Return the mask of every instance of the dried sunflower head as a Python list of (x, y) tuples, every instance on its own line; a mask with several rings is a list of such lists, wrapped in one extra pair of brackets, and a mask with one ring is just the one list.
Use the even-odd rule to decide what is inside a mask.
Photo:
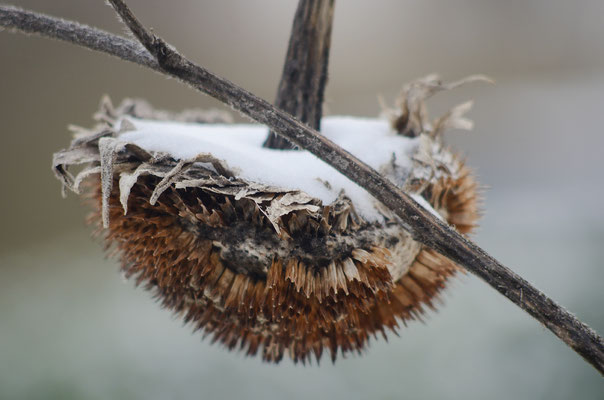
[[(260, 149), (265, 131), (260, 127), (228, 125), (229, 120), (220, 112), (173, 114), (155, 111), (141, 101), (125, 101), (115, 109), (106, 99), (96, 117), (102, 123), (91, 130), (80, 130), (70, 147), (54, 155), (54, 171), (64, 186), (79, 194), (85, 191), (93, 201), (92, 220), (121, 261), (125, 274), (154, 292), (163, 305), (182, 316), (184, 320), (231, 349), (239, 347), (252, 356), (260, 351), (265, 360), (278, 362), (286, 352), (295, 361), (319, 360), (325, 348), (335, 361), (337, 353), (361, 352), (371, 336), (397, 329), (399, 322), (420, 317), (458, 267), (446, 258), (414, 241), (401, 227), (397, 217), (373, 201), (369, 195), (307, 153)], [(464, 112), (453, 112), (431, 125), (425, 119), (426, 112), (417, 112), (410, 118), (409, 110), (423, 110), (424, 95), (407, 96), (390, 124), (384, 121), (353, 119), (323, 119), (323, 133), (364, 159), (464, 234), (472, 231), (478, 217), (476, 183), (461, 160), (442, 145), (439, 139), (444, 127), (458, 126)], [(77, 175), (70, 174), (69, 167), (84, 165)], [(402, 126), (404, 112), (412, 125)], [(434, 85), (434, 81), (424, 80), (419, 84)], [(243, 140), (250, 148), (237, 145)]]

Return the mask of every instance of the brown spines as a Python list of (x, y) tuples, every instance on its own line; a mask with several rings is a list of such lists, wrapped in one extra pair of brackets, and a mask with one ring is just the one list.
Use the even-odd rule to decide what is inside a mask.
[[(397, 261), (383, 243), (351, 251), (327, 262), (313, 263), (310, 256), (273, 257), (271, 264), (253, 269), (222, 259), (225, 245), (217, 243), (214, 237), (217, 230), (243, 223), (252, 226), (257, 235), (277, 235), (257, 204), (247, 199), (235, 200), (232, 196), (215, 194), (193, 189), (167, 189), (153, 206), (148, 201), (158, 180), (141, 176), (132, 189), (128, 201), (128, 212), (125, 216), (118, 195), (113, 192), (109, 200), (110, 225), (105, 238), (120, 256), (125, 274), (153, 290), (164, 306), (183, 316), (184, 321), (231, 349), (239, 348), (248, 355), (261, 353), (264, 360), (278, 362), (286, 353), (295, 361), (308, 362), (313, 355), (318, 360), (327, 348), (334, 360), (338, 353), (361, 352), (371, 336), (398, 329), (398, 321), (421, 318), (424, 306), (433, 307), (433, 301), (446, 282), (458, 269), (451, 261), (424, 247), (401, 278), (393, 282), (389, 266)], [(464, 168), (458, 178), (442, 179), (428, 187), (429, 202), (463, 233), (472, 229), (478, 216), (476, 184)], [(338, 204), (323, 208), (322, 218), (316, 219), (303, 212), (293, 212), (282, 218), (280, 239), (292, 242), (330, 235), (353, 235), (361, 225), (351, 206)], [(100, 204), (100, 189), (92, 189)], [(100, 211), (94, 219), (100, 222)]]
[[(128, 214), (124, 216), (116, 195), (110, 198), (110, 225), (105, 238), (119, 250), (126, 275), (154, 290), (164, 306), (183, 314), (185, 320), (230, 348), (241, 347), (248, 354), (255, 354), (261, 349), (265, 360), (278, 361), (286, 352), (295, 360), (308, 360), (311, 355), (321, 356), (324, 346), (329, 346), (334, 358), (339, 348), (345, 351), (360, 351), (369, 335), (380, 324), (369, 314), (377, 299), (375, 292), (390, 286), (391, 282), (381, 282), (384, 277), (389, 280), (387, 268), (379, 263), (384, 261), (385, 252), (380, 250), (365, 252), (363, 262), (349, 258), (333, 263), (323, 286), (320, 273), (329, 269), (310, 266), (300, 260), (276, 260), (269, 269), (265, 280), (234, 272), (221, 261), (218, 251), (210, 241), (199, 237), (194, 230), (186, 229), (194, 218), (206, 225), (208, 216), (219, 215), (215, 221), (224, 220), (216, 209), (205, 206), (199, 210), (182, 200), (178, 201), (173, 193), (165, 192), (154, 207), (147, 202), (150, 189), (141, 184), (134, 188), (130, 197)], [(234, 205), (228, 207), (238, 208), (243, 215), (250, 210), (247, 206)]]
[(471, 174), (470, 169), (461, 163), (456, 177), (447, 176), (430, 185), (429, 190), (431, 194), (428, 200), (437, 210), (443, 210), (446, 215), (447, 222), (455, 226), (458, 231), (462, 233), (470, 233), (476, 226), (477, 221), (481, 215), (479, 211), (481, 199), (477, 183)]
[[(447, 280), (457, 272), (463, 270), (450, 260), (431, 249), (424, 247), (418, 254), (407, 272), (395, 285), (392, 291), (393, 307), (398, 310), (402, 319), (419, 318), (423, 312), (422, 303), (433, 309), (433, 300), (437, 298), (438, 292), (444, 288)], [(446, 216), (447, 222), (453, 225), (462, 233), (468, 233), (473, 230), (479, 217), (479, 204), (480, 200), (476, 182), (471, 175), (468, 168), (461, 164), (459, 173), (457, 178), (447, 177), (429, 186), (428, 190), (431, 194), (429, 201), (436, 209), (441, 210)]]
[[(285, 279), (290, 279), (284, 276), (284, 270), (283, 266), (282, 261), (278, 259), (274, 259), (268, 272), (266, 281), (266, 285), (268, 289), (272, 289), (280, 282)], [(288, 262), (293, 264), (294, 260), (291, 260)]]
[(439, 291), (443, 289), (448, 278), (455, 274), (460, 269), (455, 264), (443, 256), (430, 249), (424, 248), (410, 267), (408, 273), (401, 278), (396, 284), (392, 292), (391, 298), (395, 304), (395, 308), (400, 309), (401, 317), (403, 320), (409, 318), (420, 318), (423, 311), (422, 305), (426, 305), (430, 308), (434, 308), (433, 302), (437, 297)]

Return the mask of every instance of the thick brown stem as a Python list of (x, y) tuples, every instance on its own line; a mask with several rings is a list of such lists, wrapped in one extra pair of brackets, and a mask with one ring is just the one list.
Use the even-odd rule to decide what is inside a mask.
[[(327, 81), (331, 34), (335, 0), (299, 0), (293, 24), (287, 53), (275, 103), (278, 108), (289, 113), (316, 130), (320, 130), (324, 92)], [(275, 149), (292, 149), (296, 146), (285, 138), (271, 131), (262, 146)]]
[[(140, 55), (135, 49), (139, 47), (136, 43), (104, 32), (57, 19), (50, 25), (46, 24), (38, 25), (39, 20), (50, 21), (52, 17), (44, 16), (12, 7), (0, 6), (0, 26), (38, 33), (45, 36), (70, 41), (88, 48), (99, 50), (177, 78), (190, 86), (227, 104), (254, 120), (269, 127), (304, 149), (308, 150), (365, 189), (400, 217), (402, 225), (419, 241), (453, 260), (482, 279), (492, 287), (539, 321), (604, 375), (604, 340), (588, 326), (526, 281), (421, 207), (405, 193), (363, 162), (322, 136), (318, 132), (249, 92), (187, 60), (160, 39), (150, 33), (137, 21), (123, 2), (119, 0), (109, 0), (150, 54)], [(119, 47), (111, 46), (112, 40), (121, 43)], [(67, 36), (61, 28), (73, 29)], [(100, 35), (95, 38), (92, 33)]]

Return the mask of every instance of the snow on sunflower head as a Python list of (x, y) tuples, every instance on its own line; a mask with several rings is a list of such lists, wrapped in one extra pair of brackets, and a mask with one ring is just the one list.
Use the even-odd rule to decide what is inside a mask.
[[(402, 227), (398, 218), (357, 185), (306, 151), (276, 150), (261, 147), (268, 130), (260, 125), (233, 124), (225, 113), (188, 111), (177, 114), (154, 110), (142, 101), (126, 100), (116, 108), (105, 98), (95, 117), (99, 124), (92, 129), (79, 129), (69, 148), (55, 154), (53, 168), (65, 187), (92, 200), (91, 222), (96, 223), (108, 246), (119, 258), (125, 274), (154, 292), (163, 305), (183, 317), (185, 321), (231, 349), (240, 348), (249, 356), (260, 352), (264, 360), (278, 362), (286, 353), (295, 361), (310, 361), (313, 354), (318, 361), (326, 348), (334, 361), (338, 353), (361, 352), (371, 336), (397, 329), (400, 322), (420, 318), (426, 307), (431, 308), (447, 280), (460, 269), (453, 262), (415, 241)], [(405, 86), (395, 110), (388, 110), (388, 118), (324, 117), (321, 122), (321, 133), (389, 178), (429, 210), (465, 234), (473, 230), (479, 215), (477, 185), (463, 161), (442, 144), (442, 132), (448, 128), (471, 128), (471, 122), (463, 117), (471, 103), (462, 104), (435, 121), (428, 120), (424, 100), (438, 91), (452, 88), (468, 80), (444, 85), (433, 75)]]

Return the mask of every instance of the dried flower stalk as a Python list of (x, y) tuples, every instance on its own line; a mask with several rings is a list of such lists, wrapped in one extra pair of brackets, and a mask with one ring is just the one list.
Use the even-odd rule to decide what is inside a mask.
[[(292, 115), (316, 130), (320, 130), (324, 93), (327, 82), (328, 72), (328, 65), (335, 0), (300, 0), (295, 15), (286, 57), (275, 103), (276, 107)], [(286, 139), (271, 131), (265, 142), (264, 147), (279, 149), (294, 149), (294, 145)]]

